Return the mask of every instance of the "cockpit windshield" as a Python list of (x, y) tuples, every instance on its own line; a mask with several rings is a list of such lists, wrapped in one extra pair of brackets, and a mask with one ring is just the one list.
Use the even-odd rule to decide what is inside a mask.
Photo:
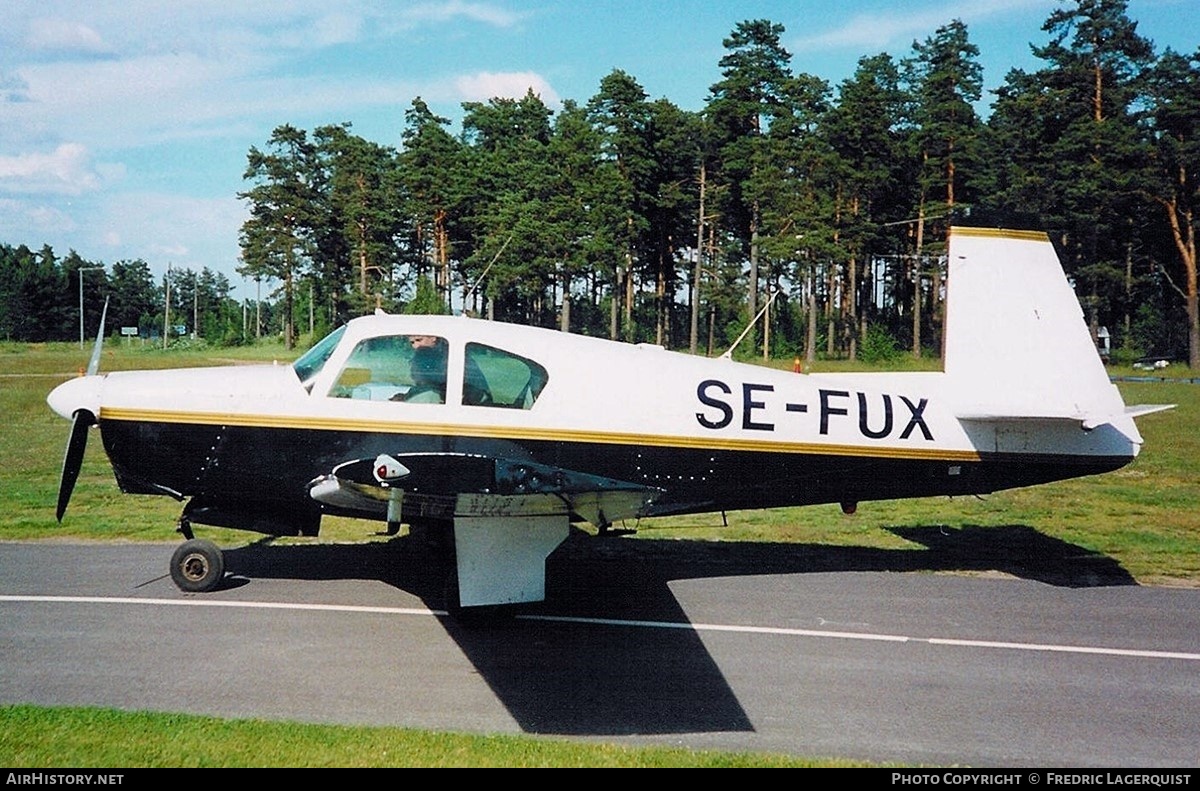
[(346, 330), (344, 325), (332, 332), (312, 347), (293, 363), (293, 368), (304, 387), (310, 391), (314, 380), (319, 374), (337, 346)]

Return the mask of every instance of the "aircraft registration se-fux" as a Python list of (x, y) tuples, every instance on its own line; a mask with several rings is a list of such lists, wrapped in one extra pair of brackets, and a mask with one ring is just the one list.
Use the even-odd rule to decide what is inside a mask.
[(56, 512), (61, 522), (79, 472), (89, 431), (97, 426), (119, 487), (125, 493), (165, 495), (184, 502), (177, 529), (185, 539), (170, 561), (171, 576), (183, 591), (206, 592), (222, 585), (225, 559), (214, 542), (193, 537), (193, 524), (252, 530), (271, 535), (317, 535), (324, 514), (380, 520), (393, 535), (405, 524), (440, 535), (448, 557), (447, 606), (452, 609), (539, 601), (545, 598), (545, 561), (577, 521), (589, 523), (604, 537), (621, 521), (652, 516), (838, 502), (849, 513), (862, 501), (984, 493), (1115, 470), (1133, 461), (1143, 442), (1132, 418), (1169, 406), (1127, 407), (1109, 380), (1050, 240), (1044, 233), (955, 227), (949, 237), (944, 367), (940, 372), (801, 374), (611, 341), (460, 316), (371, 315), (353, 319), (316, 344), (292, 364), (98, 373), (103, 324), (86, 375), (61, 384), (47, 398), (54, 411), (72, 421)]

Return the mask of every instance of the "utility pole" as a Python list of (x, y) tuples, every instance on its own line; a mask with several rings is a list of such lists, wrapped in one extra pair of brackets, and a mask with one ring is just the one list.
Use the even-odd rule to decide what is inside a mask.
[(695, 259), (692, 282), (689, 349), (690, 353), (695, 354), (697, 350), (699, 323), (699, 311), (701, 295), (701, 272), (703, 260), (702, 252), (703, 248), (706, 177), (706, 165), (702, 160), (699, 175), (699, 208), (696, 227), (697, 231), (695, 253)]
[(198, 274), (193, 273), (193, 324), (191, 334), (192, 339), (196, 340), (198, 336)]
[(164, 280), (165, 289), (164, 310), (164, 322), (163, 345), (164, 350), (168, 348), (169, 342), (169, 333), (170, 289), (170, 277), (171, 265), (169, 262)]

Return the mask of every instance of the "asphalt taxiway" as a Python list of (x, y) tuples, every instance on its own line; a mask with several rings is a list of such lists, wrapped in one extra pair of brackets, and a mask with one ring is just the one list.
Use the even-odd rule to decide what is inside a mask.
[(406, 537), (384, 544), (283, 546), (266, 543), (227, 552), (227, 584), (213, 594), (183, 594), (166, 577), (169, 544), (0, 543), (0, 702), (98, 706), (333, 723), (383, 725), (458, 731), (542, 734), (620, 743), (771, 752), (933, 765), (1080, 767), (1200, 766), (1200, 590), (1139, 587), (1114, 563), (1074, 548), (1041, 546), (1035, 533), (1024, 555), (978, 562), (980, 535), (913, 536), (928, 548), (909, 552), (774, 544), (574, 539), (551, 559), (547, 602), (501, 617), (457, 621), (442, 614), (442, 569)]

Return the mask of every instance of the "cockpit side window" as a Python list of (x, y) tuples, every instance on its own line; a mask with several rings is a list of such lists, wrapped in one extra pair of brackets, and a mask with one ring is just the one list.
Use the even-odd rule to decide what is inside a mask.
[(477, 343), (466, 343), (463, 389), (463, 404), (470, 405), (530, 409), (548, 382), (548, 375), (544, 367), (534, 361), (503, 350)]
[(422, 335), (397, 335), (369, 338), (361, 341), (354, 349), (331, 391), (329, 396), (365, 400), (403, 401), (413, 403), (444, 403), (447, 377), (448, 344), (443, 337)]

